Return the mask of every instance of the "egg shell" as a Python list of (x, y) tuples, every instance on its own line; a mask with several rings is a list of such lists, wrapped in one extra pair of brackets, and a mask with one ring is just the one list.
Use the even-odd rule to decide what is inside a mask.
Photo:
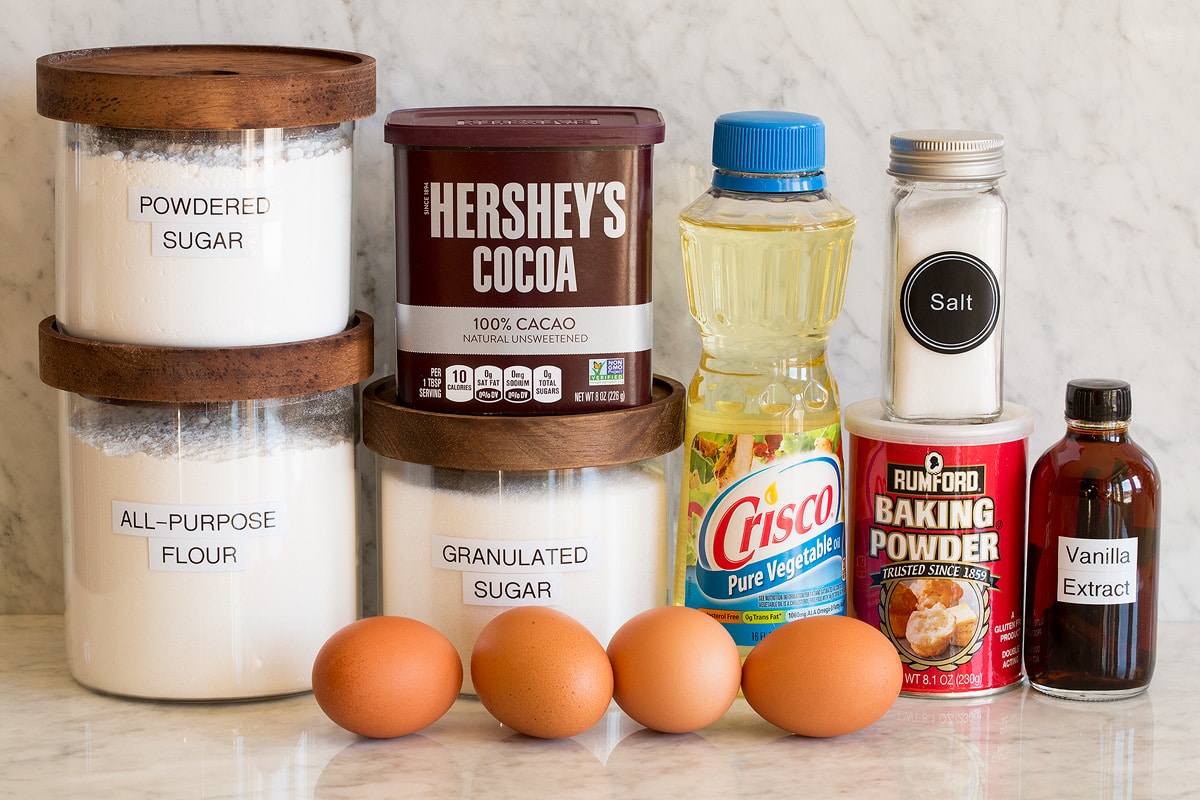
[(645, 611), (626, 621), (614, 634), (607, 649), (614, 676), (614, 699), (624, 712), (635, 721), (653, 730), (669, 733), (687, 733), (716, 722), (730, 707), (738, 694), (741, 676), (741, 658), (734, 640), (720, 623), (698, 609), (680, 606), (663, 606)]
[(753, 648), (745, 660), (742, 671), (742, 692), (749, 705), (765, 720), (789, 732), (810, 737), (833, 737), (865, 728), (883, 716), (898, 697), (902, 683), (902, 666), (894, 646), (878, 629), (855, 618), (842, 616), (818, 616), (796, 620), (776, 628)]
[(547, 607), (519, 607), (505, 611), (490, 621), (478, 635), (471, 656), (470, 671), (475, 691), (484, 708), (501, 723), (521, 733), (540, 738), (556, 738), (573, 736), (593, 726), (606, 712), (612, 698), (613, 678), (611, 666), (602, 645), (586, 627), (565, 613)]
[(312, 671), (313, 692), (317, 703), (332, 721), (349, 731), (371, 738), (389, 738), (406, 735), (428, 726), (444, 715), (454, 703), (462, 686), (463, 666), (455, 648), (443, 634), (423, 622), (399, 616), (379, 616), (361, 619), (335, 632), (318, 651)]

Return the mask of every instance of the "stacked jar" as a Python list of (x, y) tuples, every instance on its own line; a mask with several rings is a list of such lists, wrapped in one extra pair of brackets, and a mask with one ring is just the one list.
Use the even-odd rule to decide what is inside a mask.
[[(397, 375), (375, 382), (364, 391), (364, 443), (378, 455), (382, 611), (427, 622), (451, 639), (467, 667), (476, 637), (485, 624), (509, 607), (551, 606), (579, 619), (604, 645), (625, 619), (667, 601), (667, 456), (682, 444), (684, 389), (677, 381), (651, 374), (652, 319), (650, 245), (653, 145), (664, 140), (664, 123), (657, 110), (629, 107), (501, 106), (407, 109), (389, 114), (384, 135), (395, 153), (397, 285)], [(463, 693), (473, 694), (468, 668)]]
[(374, 113), (375, 61), (361, 54), (298, 48), (199, 45), (108, 48), (46, 55), (37, 61), (37, 111), (58, 121), (56, 313), (40, 324), (41, 378), (59, 393), (67, 651), (72, 676), (95, 691), (153, 699), (220, 700), (271, 696), (310, 690), (312, 659), (327, 637), (359, 615), (356, 498), (357, 384), (373, 372), (373, 320), (352, 307), (351, 185), (354, 121)]
[(904, 665), (903, 693), (920, 696), (955, 696), (986, 694), (1019, 685), (1022, 679), (1021, 648), (1025, 507), (1026, 444), (1033, 428), (1031, 411), (1003, 399), (1002, 344), (1008, 208), (997, 184), (1004, 174), (1003, 137), (987, 131), (919, 130), (892, 134), (889, 173), (895, 180), (890, 202), (890, 232), (883, 295), (883, 398), (860, 401), (845, 409), (850, 448), (852, 502), (849, 513), (854, 554), (854, 603), (857, 616), (875, 625), (892, 640)]

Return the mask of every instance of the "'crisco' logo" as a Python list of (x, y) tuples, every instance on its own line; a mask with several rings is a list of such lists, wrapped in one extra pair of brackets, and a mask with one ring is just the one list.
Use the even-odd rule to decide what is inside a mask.
[(841, 473), (837, 459), (827, 456), (769, 466), (743, 478), (726, 489), (709, 508), (701, 526), (697, 543), (699, 566), (707, 570), (736, 570), (796, 548), (800, 543), (840, 523), (842, 506)]

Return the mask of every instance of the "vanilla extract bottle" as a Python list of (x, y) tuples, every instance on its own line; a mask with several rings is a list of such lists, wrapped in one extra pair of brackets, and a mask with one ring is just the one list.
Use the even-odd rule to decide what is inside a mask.
[(1024, 661), (1032, 687), (1051, 696), (1080, 700), (1118, 699), (1143, 693), (1151, 681), (1155, 659), (1160, 479), (1149, 455), (1128, 437), (1132, 395), (1128, 382), (1108, 380), (1077, 380), (1069, 382), (1066, 395), (1067, 434), (1040, 457), (1031, 474), (1027, 559)]

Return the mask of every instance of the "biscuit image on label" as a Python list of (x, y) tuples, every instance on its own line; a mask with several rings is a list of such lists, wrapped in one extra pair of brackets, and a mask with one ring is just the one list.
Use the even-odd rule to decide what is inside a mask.
[(917, 597), (917, 607), (924, 609), (940, 605), (946, 608), (951, 608), (959, 602), (963, 595), (963, 589), (955, 580), (944, 578), (936, 578), (913, 581), (911, 588)]
[(957, 621), (955, 616), (943, 606), (937, 605), (930, 608), (918, 609), (910, 615), (905, 632), (909, 647), (915, 655), (925, 658), (933, 658), (942, 655), (950, 645), (953, 638)]
[(917, 596), (906, 583), (900, 582), (895, 586), (888, 603), (888, 612), (889, 624), (893, 635), (897, 638), (903, 638), (911, 615), (917, 608)]

